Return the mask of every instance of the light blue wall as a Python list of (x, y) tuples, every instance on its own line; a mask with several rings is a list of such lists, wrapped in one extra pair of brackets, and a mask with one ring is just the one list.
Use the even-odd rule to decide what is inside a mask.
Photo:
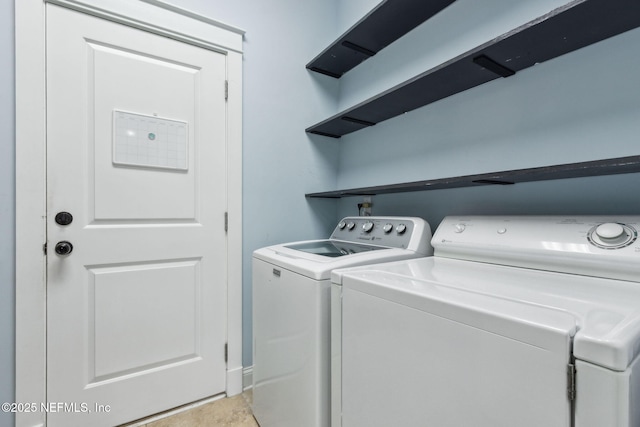
[[(15, 155), (14, 94), (14, 5), (13, 0), (0, 0), (0, 75), (0, 237), (1, 241), (0, 246), (0, 403), (14, 401), (15, 376), (14, 372), (15, 332), (15, 267), (15, 189), (15, 168), (14, 159)], [(0, 426), (13, 426), (14, 415), (0, 411)]]
[(340, 35), (345, 32), (361, 19), (379, 4), (383, 2), (383, 0), (348, 0), (344, 1), (340, 1), (338, 5), (337, 26), (335, 29), (335, 33), (330, 40), (331, 43)]
[[(638, 139), (640, 132), (640, 84), (640, 56), (632, 54), (640, 43), (640, 30), (633, 31), (535, 66), (506, 79), (500, 79), (344, 137), (340, 141), (340, 161), (337, 188), (350, 188), (584, 161), (640, 154)], [(458, 0), (451, 6), (346, 75), (341, 80), (339, 104), (342, 110), (522, 24), (562, 4), (565, 0), (489, 1)], [(640, 213), (640, 198), (633, 196), (639, 180), (638, 173), (613, 177), (589, 178), (505, 186), (409, 193), (373, 197), (373, 213), (379, 215), (415, 215), (425, 217), (435, 226), (447, 214)], [(355, 213), (359, 198), (346, 198), (339, 202), (338, 216)]]
[(222, 0), (174, 0), (174, 4), (246, 30), (244, 43), (243, 180), (243, 362), (244, 366), (252, 366), (251, 267), (251, 255), (254, 250), (267, 245), (291, 241), (326, 237), (334, 225), (337, 205), (332, 201), (318, 200), (308, 203), (304, 197), (306, 193), (336, 186), (338, 143), (314, 136), (310, 137), (303, 131), (306, 127), (333, 113), (337, 107), (338, 82), (331, 78), (308, 72), (304, 66), (335, 37), (337, 0), (298, 1), (294, 0), (249, 0), (241, 2)]

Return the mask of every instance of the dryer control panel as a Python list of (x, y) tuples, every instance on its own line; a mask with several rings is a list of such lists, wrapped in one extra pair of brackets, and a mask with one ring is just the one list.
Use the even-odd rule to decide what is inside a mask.
[(640, 282), (640, 242), (637, 237), (640, 226), (640, 216), (577, 216), (571, 217), (549, 216), (466, 216), (445, 218), (436, 231), (432, 242), (436, 256), (561, 272)]
[(429, 241), (431, 237), (431, 231), (429, 225), (423, 219), (415, 217), (345, 217), (337, 225), (330, 237), (331, 239), (397, 248), (407, 249), (422, 252), (422, 248), (429, 246)]

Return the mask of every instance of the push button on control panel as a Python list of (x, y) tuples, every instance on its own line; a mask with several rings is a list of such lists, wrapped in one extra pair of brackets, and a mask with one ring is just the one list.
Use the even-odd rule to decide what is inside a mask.
[(466, 230), (466, 225), (462, 223), (459, 223), (454, 225), (454, 232), (457, 233), (461, 233)]

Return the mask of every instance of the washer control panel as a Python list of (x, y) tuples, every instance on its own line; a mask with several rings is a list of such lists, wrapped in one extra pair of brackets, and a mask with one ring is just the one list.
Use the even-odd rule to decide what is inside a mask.
[(354, 242), (367, 243), (375, 245), (406, 249), (411, 247), (412, 241), (419, 240), (430, 240), (431, 234), (430, 227), (423, 219), (414, 217), (346, 217), (339, 222), (330, 237), (332, 239)]

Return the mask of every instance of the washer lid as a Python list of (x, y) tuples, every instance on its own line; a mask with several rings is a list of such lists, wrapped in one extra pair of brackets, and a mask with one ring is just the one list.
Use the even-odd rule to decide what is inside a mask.
[(299, 245), (319, 248), (334, 243), (340, 248), (345, 249), (342, 243), (352, 245), (352, 242), (340, 242), (325, 239), (323, 240), (297, 242), (281, 245), (277, 245), (261, 248), (253, 252), (253, 258), (262, 260), (316, 280), (329, 280), (333, 270), (348, 267), (370, 264), (387, 262), (418, 257), (423, 255), (407, 249), (391, 248), (369, 245), (361, 245), (370, 249), (348, 254), (344, 256), (334, 257), (316, 253), (311, 250), (304, 251), (288, 247)]
[(640, 352), (640, 288), (636, 283), (473, 262), (433, 257), (341, 270), (343, 287), (353, 289), (457, 321), (500, 333), (533, 345), (546, 346), (567, 334), (574, 338), (573, 353), (576, 358), (614, 370), (624, 371)]
[(383, 247), (359, 244), (355, 243), (332, 240), (326, 240), (322, 241), (316, 241), (283, 245), (286, 248), (308, 253), (333, 258), (341, 257), (346, 255), (384, 249), (388, 249)]

